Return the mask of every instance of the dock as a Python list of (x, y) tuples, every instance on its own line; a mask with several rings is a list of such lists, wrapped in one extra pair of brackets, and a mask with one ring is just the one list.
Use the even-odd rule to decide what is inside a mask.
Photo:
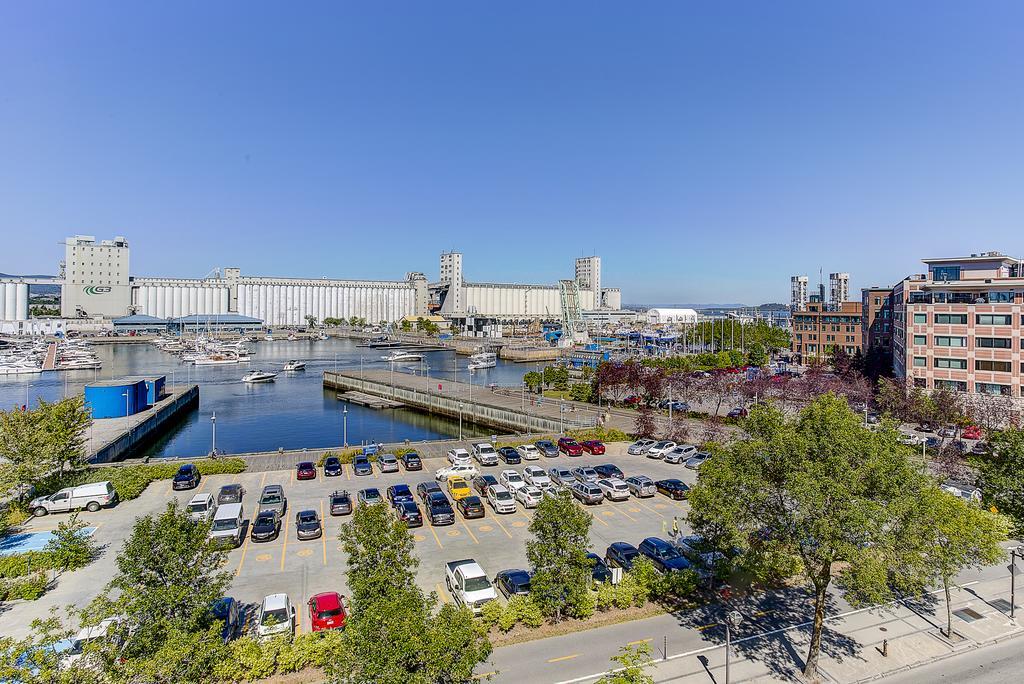
[(94, 419), (87, 431), (85, 448), (89, 463), (101, 463), (119, 460), (131, 455), (141, 447), (162, 435), (187, 413), (197, 408), (199, 401), (199, 385), (167, 386), (163, 397), (153, 406), (129, 417)]
[(55, 365), (57, 352), (57, 342), (50, 342), (48, 346), (47, 352), (41, 369), (45, 371), (50, 371), (55, 369)]
[(488, 387), (461, 381), (440, 380), (436, 378), (382, 370), (364, 369), (344, 372), (324, 371), (323, 386), (341, 393), (353, 392), (394, 401), (427, 413), (462, 419), (476, 424), (511, 433), (562, 433), (568, 430), (594, 428), (599, 423), (597, 408), (580, 410), (575, 403), (543, 398), (523, 391), (516, 393), (495, 392)]
[(350, 391), (337, 394), (337, 398), (340, 400), (376, 409), (392, 409), (406, 406), (400, 402), (390, 399), (371, 395), (355, 391)]

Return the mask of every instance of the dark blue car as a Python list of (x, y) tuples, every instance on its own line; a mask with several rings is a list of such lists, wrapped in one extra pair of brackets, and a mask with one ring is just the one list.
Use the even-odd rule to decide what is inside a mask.
[(528, 595), (530, 592), (531, 572), (520, 569), (501, 570), (495, 577), (494, 584), (508, 599), (515, 595)]
[(371, 463), (368, 457), (364, 455), (356, 455), (353, 460), (353, 468), (355, 475), (360, 476), (367, 475), (371, 475), (373, 471)]
[(407, 484), (398, 484), (388, 487), (387, 491), (387, 495), (390, 502), (393, 505), (400, 501), (413, 501), (413, 495), (411, 490)]
[(219, 620), (223, 620), (224, 624), (222, 630), (222, 639), (224, 643), (228, 643), (240, 631), (243, 621), (243, 613), (237, 601), (231, 597), (224, 597), (213, 604), (212, 611), (214, 617)]
[(638, 548), (639, 553), (649, 558), (660, 571), (666, 573), (690, 568), (691, 564), (676, 547), (664, 540), (656, 537), (648, 537), (643, 540)]
[(200, 484), (201, 477), (199, 470), (194, 464), (187, 464), (180, 466), (172, 481), (172, 490), (182, 490), (195, 488)]
[(330, 456), (325, 459), (323, 468), (325, 476), (340, 476), (342, 472), (342, 465), (339, 458), (335, 456)]

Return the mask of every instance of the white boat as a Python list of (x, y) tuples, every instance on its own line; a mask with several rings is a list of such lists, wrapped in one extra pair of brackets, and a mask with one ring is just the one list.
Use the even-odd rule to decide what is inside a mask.
[(290, 360), (284, 365), (283, 370), (287, 372), (290, 371), (300, 371), (305, 370), (306, 364), (304, 361), (298, 360)]
[(481, 369), (492, 368), (496, 366), (496, 354), (489, 352), (480, 352), (469, 357), (469, 361), (468, 368), (472, 370), (477, 370)]
[(236, 364), (239, 362), (239, 358), (237, 354), (211, 354), (195, 359), (194, 364), (198, 366), (203, 365), (223, 365)]
[(271, 342), (274, 340), (273, 336), (270, 334), (268, 334), (263, 337), (264, 341)]
[(267, 372), (260, 370), (254, 370), (242, 377), (242, 382), (249, 383), (272, 382), (277, 377), (278, 373)]
[(26, 364), (15, 363), (13, 364), (8, 364), (0, 365), (0, 375), (11, 375), (30, 374), (41, 373), (41, 368), (37, 366)]
[(381, 356), (381, 359), (386, 362), (413, 361), (418, 361), (424, 359), (421, 354), (405, 351), (395, 351), (389, 355)]
[(60, 360), (55, 363), (55, 369), (59, 370), (96, 369), (102, 367), (102, 362), (95, 358), (72, 358)]
[(292, 333), (290, 333), (287, 338), (288, 341), (294, 341), (298, 339), (296, 335)]

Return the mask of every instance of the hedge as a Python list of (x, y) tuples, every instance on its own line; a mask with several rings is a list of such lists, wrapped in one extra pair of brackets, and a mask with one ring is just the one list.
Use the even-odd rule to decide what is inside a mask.
[[(109, 466), (94, 468), (82, 473), (75, 484), (83, 484), (108, 480), (112, 483), (121, 501), (138, 498), (150, 483), (160, 480), (171, 479), (182, 464), (176, 461), (172, 463), (152, 463), (124, 466)], [(246, 462), (239, 458), (199, 460), (196, 465), (202, 475), (227, 474), (237, 474), (246, 471)]]
[(0, 601), (8, 601), (20, 599), (25, 600), (36, 600), (45, 593), (48, 583), (45, 570), (39, 570), (31, 575), (7, 581), (0, 581)]
[(322, 632), (300, 634), (291, 639), (279, 637), (261, 641), (249, 636), (245, 636), (231, 642), (225, 648), (225, 653), (215, 666), (213, 674), (215, 679), (222, 682), (238, 682), (259, 680), (276, 675), (292, 673), (310, 667), (324, 668), (342, 649), (342, 632), (335, 630), (327, 630)]
[(52, 554), (42, 551), (29, 551), (29, 552), (6, 556), (0, 556), (0, 578), (6, 579), (22, 577), (39, 570), (48, 570), (55, 569), (55, 562)]

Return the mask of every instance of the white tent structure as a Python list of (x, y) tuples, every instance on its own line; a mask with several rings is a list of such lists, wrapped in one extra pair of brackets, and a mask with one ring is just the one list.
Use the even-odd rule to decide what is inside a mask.
[(698, 314), (695, 309), (654, 308), (647, 311), (647, 320), (649, 324), (654, 325), (681, 323), (696, 323), (698, 320)]

